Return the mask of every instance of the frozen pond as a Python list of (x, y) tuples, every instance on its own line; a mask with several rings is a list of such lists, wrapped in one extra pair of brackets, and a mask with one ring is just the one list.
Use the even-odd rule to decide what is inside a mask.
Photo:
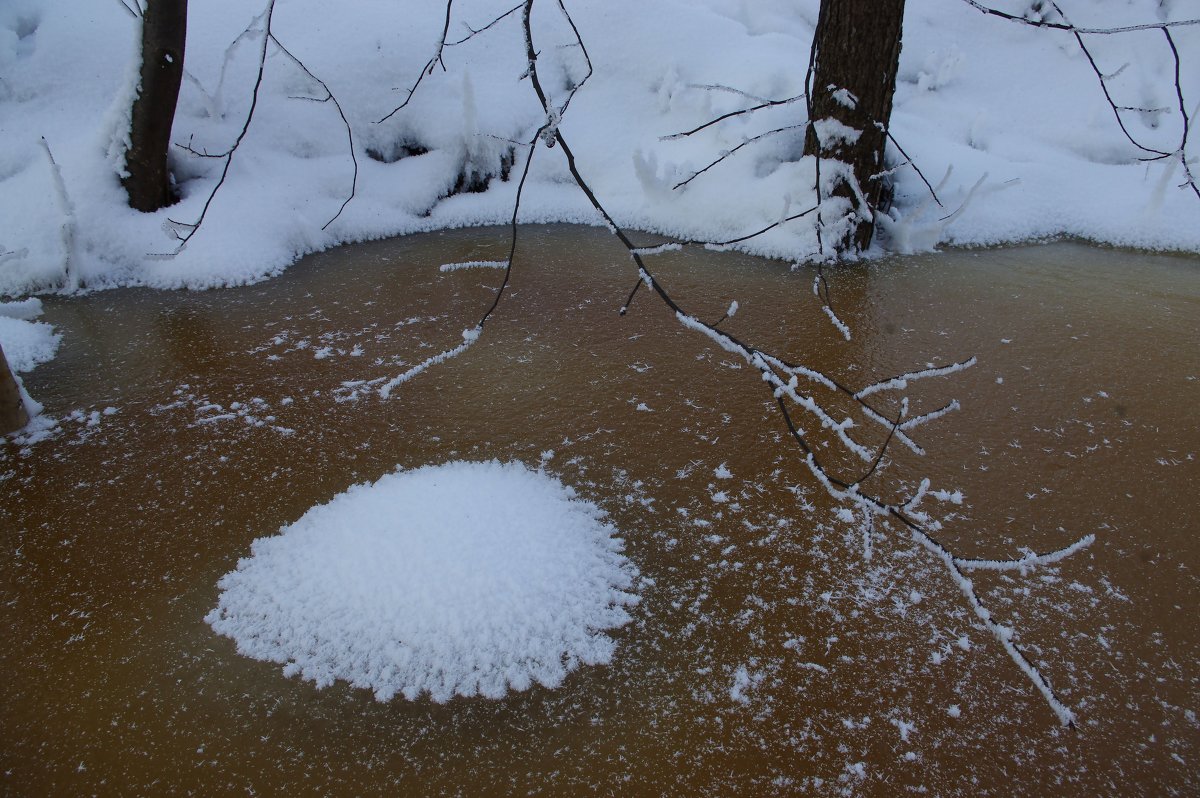
[[(58, 436), (23, 450), (9, 441), (0, 448), (3, 620), (0, 769), (6, 794), (647, 794), (885, 794), (1194, 793), (1200, 768), (1200, 628), (1194, 619), (1200, 588), (1200, 261), (1067, 244), (949, 253), (839, 268), (830, 278), (836, 307), (855, 332), (845, 343), (813, 299), (810, 273), (743, 256), (692, 250), (655, 257), (659, 277), (691, 312), (713, 321), (736, 299), (741, 309), (722, 328), (860, 386), (916, 368), (977, 356), (977, 366), (913, 390), (922, 413), (956, 397), (963, 409), (917, 431), (924, 459), (897, 448), (873, 484), (885, 496), (927, 478), (966, 497), (938, 535), (965, 557), (1014, 557), (1096, 534), (1096, 543), (1069, 559), (1025, 575), (973, 573), (977, 589), (1080, 719), (1066, 730), (998, 644), (976, 623), (942, 567), (896, 529), (882, 529), (866, 562), (857, 528), (841, 521), (804, 467), (758, 374), (676, 320), (644, 290), (624, 318), (615, 313), (634, 283), (631, 263), (605, 230), (559, 226), (525, 230), (509, 293), (475, 346), (380, 398), (363, 383), (391, 377), (460, 340), (490, 302), (499, 271), (438, 271), (439, 264), (505, 257), (505, 229), (453, 231), (348, 247), (312, 257), (265, 285), (200, 293), (124, 290), (46, 301), (45, 318), (66, 335), (58, 358), (25, 376), (26, 386), (62, 424)], [(611, 633), (618, 646), (611, 664), (578, 668), (554, 691), (538, 686), (500, 698), (377, 702), (368, 690), (284, 678), (278, 665), (243, 658), (203, 620), (217, 602), (217, 582), (251, 546), (356, 483), (372, 482), (396, 468), (492, 458), (540, 467), (608, 512), (641, 576), (632, 622)]]

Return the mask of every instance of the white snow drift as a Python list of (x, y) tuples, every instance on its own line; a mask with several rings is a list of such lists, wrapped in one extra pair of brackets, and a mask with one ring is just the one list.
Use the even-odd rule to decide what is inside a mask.
[(275, 536), (255, 540), (251, 555), (221, 579), (219, 605), (205, 618), (218, 633), (234, 638), (240, 654), (282, 664), (286, 675), (298, 674), (322, 687), (340, 679), (372, 690), (381, 702), (399, 693), (412, 700), (426, 693), (440, 703), (457, 695), (496, 698), (536, 683), (556, 688), (577, 665), (610, 663), (616, 644), (604, 633), (631, 620), (625, 608), (638, 600), (630, 591), (637, 570), (622, 554), (622, 543), (597, 506), (574, 497), (574, 492), (554, 478), (512, 462), (454, 462), (386, 475), (374, 484), (361, 484), (310, 510)]
[[(276, 3), (272, 32), (336, 94), (351, 125), (359, 171), (355, 198), (333, 224), (324, 227), (350, 193), (353, 171), (347, 133), (322, 87), (272, 46), (252, 123), (198, 235), (174, 258), (172, 231), (198, 219), (225, 163), (171, 148), (182, 202), (150, 215), (130, 210), (117, 176), (139, 61), (140, 24), (114, 0), (3, 0), (0, 11), (0, 295), (125, 285), (202, 288), (249, 283), (279, 273), (303, 254), (347, 242), (449, 227), (509, 222), (517, 181), (492, 179), (484, 192), (450, 195), (460, 176), (499, 176), (512, 139), (524, 141), (546, 120), (529, 84), (518, 13), (443, 54), (446, 69), (431, 73), (406, 108), (380, 123), (402, 100), (437, 46), (446, 21), (443, 2), (287, 1)], [(881, 245), (904, 253), (940, 243), (991, 244), (1065, 234), (1126, 246), (1200, 251), (1200, 201), (1183, 183), (1179, 155), (1150, 162), (1124, 137), (1087, 58), (1072, 35), (987, 17), (960, 0), (909, 0), (891, 133), (934, 185), (945, 208), (933, 204), (919, 176), (895, 150), (897, 207), (882, 221)], [(813, 159), (801, 158), (803, 102), (729, 118), (686, 139), (669, 138), (723, 114), (802, 93), (819, 0), (607, 0), (567, 3), (596, 70), (561, 121), (584, 175), (620, 224), (696, 240), (722, 240), (746, 234), (815, 204)], [(266, 8), (266, 0), (209, 0), (190, 4), (184, 81), (172, 139), (197, 151), (223, 152), (238, 138), (250, 106), (262, 33), (237, 37)], [(1180, 64), (1158, 30), (1084, 38), (1129, 131), (1142, 143), (1162, 152), (1177, 153), (1184, 129), (1173, 78), (1178, 70), (1188, 112), (1200, 101), (1200, 24), (1173, 28)], [(560, 151), (542, 149), (531, 165), (520, 220), (600, 223), (583, 194), (571, 182)], [(558, 103), (587, 67), (557, 4), (538, 2), (533, 17), (543, 79)], [(1196, 18), (1197, 0), (1058, 0), (1071, 22), (1090, 28)], [(811, 258), (819, 251), (810, 215), (745, 242), (747, 251), (796, 260)], [(513, 6), (513, 0), (457, 0), (448, 37), (458, 41)], [(749, 139), (761, 137), (685, 186), (674, 186)], [(990, 4), (1021, 15), (1029, 0), (992, 0)], [(1192, 130), (1185, 155), (1195, 164), (1200, 138)], [(520, 174), (527, 148), (515, 148), (513, 174)], [(968, 195), (974, 197), (964, 213), (952, 215)]]

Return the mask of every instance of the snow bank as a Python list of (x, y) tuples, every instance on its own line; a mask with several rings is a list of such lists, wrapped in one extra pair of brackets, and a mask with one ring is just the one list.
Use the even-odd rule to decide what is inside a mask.
[(283, 673), (313, 680), (320, 688), (340, 679), (371, 690), (383, 702), (400, 693), (411, 700), (426, 693), (439, 703), (458, 695), (497, 698), (535, 683), (554, 688), (579, 664), (607, 664), (616, 644), (604, 633), (631, 620), (624, 608), (638, 601), (629, 591), (637, 571), (621, 553), (623, 544), (595, 505), (579, 499), (556, 479), (514, 463), (460, 461), (387, 475), (375, 483), (356, 485), (324, 505), (315, 506), (277, 535), (254, 541), (251, 555), (221, 579), (219, 605), (205, 617), (216, 632), (234, 639), (242, 655), (285, 665)]
[(32, 321), (42, 313), (41, 301), (32, 298), (22, 302), (0, 303), (0, 342), (11, 369), (17, 373), (23, 373), (31, 370), (38, 365), (53, 359), (61, 338), (50, 324)]
[(31, 397), (25, 388), (20, 374), (31, 370), (38, 365), (53, 359), (57, 351), (61, 337), (50, 324), (32, 321), (42, 314), (42, 305), (39, 299), (31, 298), (20, 302), (0, 303), (0, 346), (16, 381), (27, 413), (31, 421), (24, 431), (33, 434), (51, 428), (54, 423), (52, 419), (36, 419), (43, 409), (42, 405)]
[[(322, 0), (289, 0), (276, 6), (273, 31), (337, 96), (354, 131), (358, 193), (335, 223), (322, 230), (349, 193), (352, 172), (345, 129), (321, 87), (272, 47), (254, 121), (199, 234), (172, 259), (171, 221), (196, 220), (224, 163), (173, 150), (182, 201), (168, 210), (146, 215), (127, 209), (111, 153), (126, 134), (139, 24), (117, 3), (92, 0), (7, 0), (0, 13), (0, 294), (133, 284), (194, 288), (250, 283), (278, 273), (302, 254), (346, 242), (439, 228), (507, 222), (516, 182), (500, 179), (514, 154), (518, 174), (526, 151), (520, 146), (544, 120), (529, 87), (517, 13), (443, 55), (447, 70), (429, 74), (407, 108), (379, 124), (401, 101), (435, 48), (443, 25), (443, 3), (342, 2), (333, 14)], [(947, 208), (927, 203), (928, 191), (911, 167), (896, 169), (898, 205), (881, 243), (900, 252), (944, 243), (987, 244), (1065, 234), (1121, 245), (1200, 251), (1200, 200), (1181, 183), (1178, 157), (1147, 163), (1122, 134), (1085, 57), (1070, 34), (1024, 27), (980, 14), (958, 0), (909, 0), (891, 132), (934, 184), (953, 167), (939, 194)], [(696, 239), (728, 239), (760, 228), (813, 203), (813, 163), (799, 154), (805, 104), (797, 102), (730, 119), (689, 138), (663, 138), (764, 100), (800, 95), (819, 0), (609, 0), (569, 4), (596, 70), (561, 122), (584, 174), (621, 224)], [(186, 69), (172, 138), (201, 151), (222, 152), (236, 139), (249, 106), (258, 50), (253, 35), (228, 48), (265, 3), (210, 0), (190, 6)], [(1182, 126), (1173, 84), (1175, 65), (1160, 31), (1085, 37), (1134, 136), (1164, 153), (1178, 150)], [(541, 148), (530, 172), (521, 220), (599, 223), (580, 192), (570, 183), (560, 151)], [(553, 2), (534, 6), (540, 74), (555, 99), (583, 76), (582, 56)], [(1081, 25), (1127, 24), (1197, 16), (1195, 3), (1152, 0), (1060, 0), (1067, 17)], [(811, 219), (806, 216), (744, 245), (757, 254), (803, 260), (818, 251)], [(1200, 25), (1174, 29), (1188, 111), (1200, 100)], [(452, 7), (451, 40), (482, 26), (510, 7), (510, 0), (461, 0)], [(674, 186), (752, 137), (791, 126), (745, 147), (682, 188)], [(40, 141), (44, 135), (62, 171), (63, 193)], [(965, 214), (947, 218), (986, 174)], [(487, 190), (449, 196), (462, 179)], [(996, 5), (1020, 13), (1028, 0), (994, 0)], [(1188, 154), (1195, 159), (1200, 138), (1192, 135)]]

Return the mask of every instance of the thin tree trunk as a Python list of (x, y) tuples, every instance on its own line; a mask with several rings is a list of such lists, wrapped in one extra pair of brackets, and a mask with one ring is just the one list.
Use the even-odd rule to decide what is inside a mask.
[(837, 135), (837, 125), (810, 125), (806, 131), (805, 154), (848, 163), (869, 206), (863, 209), (853, 187), (845, 180), (836, 181), (832, 194), (849, 199), (856, 210), (844, 238), (833, 245), (840, 251), (868, 248), (874, 231), (873, 209), (884, 208), (890, 203), (890, 183), (883, 178), (886, 131), (890, 119), (901, 45), (904, 0), (822, 0), (812, 51), (810, 97), (810, 117), (815, 123), (830, 119), (861, 133), (855, 141)]
[(9, 433), (22, 428), (28, 423), (29, 418), (14, 377), (10, 370), (2, 349), (0, 347), (0, 435)]
[(171, 130), (183, 72), (186, 32), (187, 0), (148, 0), (142, 20), (140, 87), (132, 108), (131, 145), (126, 154), (126, 176), (122, 181), (128, 195), (130, 206), (144, 212), (155, 211), (176, 201), (168, 170), (168, 152)]

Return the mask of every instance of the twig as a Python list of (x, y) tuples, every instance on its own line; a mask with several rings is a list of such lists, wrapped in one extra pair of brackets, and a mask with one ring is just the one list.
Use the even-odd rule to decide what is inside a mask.
[[(226, 50), (226, 60), (222, 67), (222, 83), (225, 69), (235, 46), (249, 34), (259, 19), (263, 20), (262, 36), (256, 77), (250, 106), (238, 136), (230, 147), (222, 152), (213, 153), (193, 148), (190, 137), (187, 145), (175, 144), (181, 149), (197, 157), (225, 160), (220, 177), (207, 198), (199, 216), (193, 224), (167, 219), (178, 228), (175, 233), (179, 246), (168, 257), (179, 253), (197, 232), (205, 219), (212, 203), (227, 178), (234, 155), (247, 135), (257, 107), (266, 65), (268, 45), (273, 45), (304, 73), (310, 79), (321, 86), (325, 93), (323, 98), (300, 98), (322, 103), (332, 102), (346, 130), (349, 154), (352, 162), (352, 180), (349, 194), (332, 217), (320, 227), (323, 231), (336, 221), (356, 195), (359, 166), (355, 152), (352, 128), (339, 101), (326, 83), (309, 69), (306, 64), (283, 44), (271, 30), (275, 0), (269, 0), (266, 10), (253, 20)], [(178, 230), (187, 230), (182, 236)]]
[(903, 158), (906, 159), (906, 165), (910, 165), (924, 183), (929, 191), (932, 197), (939, 207), (944, 207), (943, 203), (940, 201), (934, 188), (917, 165), (915, 161), (903, 148), (889, 130), (886, 133), (887, 137), (897, 149)]
[(310, 78), (319, 84), (325, 90), (326, 98), (315, 100), (319, 102), (327, 102), (332, 101), (344, 125), (348, 139), (348, 147), (353, 165), (353, 172), (351, 189), (349, 194), (337, 211), (322, 227), (322, 231), (328, 228), (341, 214), (356, 194), (359, 167), (354, 149), (354, 143), (351, 127), (340, 103), (324, 81), (319, 78), (297, 57), (288, 50), (277, 38), (273, 33), (268, 32), (269, 39)]
[(194, 223), (186, 223), (167, 218), (171, 223), (182, 229), (187, 229), (187, 233), (181, 236), (177, 230), (174, 234), (180, 243), (172, 255), (180, 253), (201, 226), (215, 197), (227, 178), (232, 162), (233, 156), (248, 133), (258, 101), (264, 75), (267, 49), (271, 34), (271, 23), (276, 0), (268, 0), (267, 6), (260, 18), (264, 18), (264, 28), (257, 73), (252, 93), (250, 107), (238, 136), (232, 146), (224, 153), (215, 157), (224, 158), (225, 162), (219, 180), (207, 198), (199, 216)]
[[(878, 471), (892, 440), (908, 440), (903, 429), (908, 400), (902, 400), (897, 419), (888, 419), (866, 402), (866, 397), (883, 390), (902, 389), (911, 381), (948, 375), (974, 364), (974, 358), (947, 366), (906, 373), (853, 391), (821, 372), (790, 363), (717, 328), (730, 313), (711, 326), (685, 311), (645, 264), (643, 256), (675, 248), (675, 244), (647, 249), (636, 247), (604, 207), (580, 171), (574, 153), (560, 127), (561, 111), (570, 102), (574, 89), (562, 106), (555, 107), (540, 82), (530, 19), (534, 0), (523, 0), (522, 23), (530, 83), (547, 118), (528, 142), (529, 152), (513, 206), (510, 243), (504, 279), (478, 325), (464, 332), (464, 343), (425, 360), (379, 390), (386, 397), (393, 386), (461, 352), (479, 338), (485, 324), (500, 303), (512, 271), (518, 236), (517, 223), (523, 189), (538, 142), (560, 147), (573, 181), (626, 250), (637, 268), (638, 280), (623, 311), (643, 284), (658, 297), (684, 327), (703, 334), (724, 350), (741, 357), (758, 372), (779, 408), (787, 428), (803, 456), (804, 465), (833, 499), (851, 504), (863, 512), (864, 556), (869, 556), (874, 516), (893, 518), (908, 530), (913, 540), (941, 560), (977, 618), (997, 640), (1046, 700), (1063, 725), (1074, 726), (1074, 715), (1014, 641), (1014, 631), (996, 622), (963, 571), (990, 566), (983, 563), (997, 563), (999, 567), (1016, 569), (1054, 562), (1092, 543), (1091, 535), (1059, 551), (1011, 561), (988, 561), (959, 558), (933, 536), (915, 507), (929, 489), (926, 479), (905, 505), (890, 504), (861, 490), (861, 483)], [(836, 422), (822, 406), (798, 387), (801, 377), (856, 401), (870, 419), (888, 427), (887, 441), (873, 454), (848, 436), (851, 420)], [(834, 475), (816, 457), (815, 449), (796, 425), (788, 401), (806, 411), (837, 436), (843, 445), (870, 465), (862, 476), (850, 482)], [(758, 232), (723, 242), (730, 245), (817, 210), (819, 206), (784, 218)], [(925, 422), (957, 407), (956, 401), (940, 409), (916, 418)], [(561, 0), (558, 7), (569, 22), (571, 17)]]
[(116, 0), (132, 18), (138, 19), (142, 16), (139, 11), (127, 4), (125, 0)]
[(443, 51), (447, 44), (446, 40), (450, 24), (453, 0), (447, 0), (443, 28), (439, 41), (433, 56), (426, 63), (409, 89), (403, 102), (376, 122), (381, 124), (407, 106), (412, 99), (424, 78), (432, 74), (437, 65), (441, 65), (445, 72), (445, 66), (443, 60)]
[(486, 31), (517, 11), (521, 10), (523, 3), (520, 3), (495, 18), (490, 22), (479, 29), (475, 29), (464, 23), (469, 32), (469, 34), (458, 40), (445, 43), (445, 47), (451, 47), (460, 45), (468, 41), (475, 36)]
[[(1200, 18), (1106, 28), (1084, 28), (1071, 24), (1059, 5), (1052, 1), (1051, 5), (1063, 21), (1057, 22), (1030, 19), (986, 6), (976, 0), (962, 1), (985, 14), (1033, 27), (1065, 31), (1072, 34), (1097, 78), (1105, 98), (1123, 135), (1136, 148), (1151, 155), (1139, 160), (1148, 161), (1162, 160), (1178, 156), (1183, 165), (1185, 180), (1181, 187), (1189, 187), (1200, 200), (1200, 190), (1188, 163), (1186, 150), (1191, 122), (1183, 95), (1180, 72), (1181, 68), (1179, 52), (1171, 32), (1172, 28), (1200, 25)], [(1125, 66), (1107, 75), (1100, 69), (1092, 53), (1083, 40), (1083, 35), (1113, 35), (1146, 30), (1161, 30), (1174, 59), (1174, 85), (1182, 126), (1180, 145), (1175, 151), (1169, 152), (1143, 144), (1135, 138), (1124, 122), (1120, 111), (1147, 110), (1117, 105), (1110, 92), (1106, 82), (1121, 73)]]
[(980, 12), (1032, 27), (1043, 28), (1074, 32), (1085, 34), (1112, 35), (1137, 31), (1200, 25), (1200, 18), (1168, 22), (1148, 23), (1135, 25), (1106, 28), (1081, 28), (1065, 23), (1057, 23), (1031, 19), (998, 10), (984, 5), (976, 0), (961, 0)]
[[(1200, 200), (1200, 189), (1192, 172), (1187, 157), (1187, 146), (1190, 133), (1190, 119), (1186, 109), (1180, 77), (1181, 61), (1179, 52), (1173, 37), (1169, 29), (1164, 27), (1163, 31), (1174, 59), (1174, 80), (1179, 111), (1181, 115), (1183, 128), (1178, 153), (1181, 164), (1186, 178), (1185, 185), (1190, 187)], [(1200, 103), (1196, 108), (1200, 111)]]
[(660, 140), (665, 141), (678, 139), (690, 136), (727, 119), (754, 112), (767, 108), (790, 104), (806, 97), (806, 93), (781, 100), (768, 100), (752, 107), (726, 113), (694, 128), (689, 130), (661, 137)]
[(725, 160), (741, 149), (762, 139), (789, 130), (805, 127), (805, 123), (800, 123), (770, 130), (747, 139), (731, 149), (725, 151), (716, 159), (701, 169), (692, 173), (689, 177), (675, 184), (671, 189), (676, 190), (687, 185), (698, 177)]
[[(794, 424), (790, 411), (782, 398), (786, 396), (822, 420), (824, 425), (833, 429), (851, 450), (862, 450), (844, 435), (845, 425), (835, 423), (809, 398), (796, 393), (796, 373), (786, 383), (775, 370), (781, 362), (686, 313), (653, 275), (632, 243), (606, 210), (579, 171), (574, 155), (561, 130), (556, 127), (554, 133), (575, 182), (618, 239), (626, 248), (638, 269), (640, 285), (644, 283), (658, 296), (684, 326), (701, 332), (727, 351), (740, 355), (759, 370), (764, 381), (771, 389), (791, 433), (805, 455), (805, 462), (813, 474), (833, 497), (850, 501), (867, 511), (896, 518), (909, 529), (914, 539), (942, 560), (976, 615), (1045, 698), (1061, 722), (1067, 726), (1074, 726), (1074, 715), (1057, 695), (1047, 681), (1013, 641), (1013, 630), (995, 622), (950, 552), (916, 521), (900, 509), (861, 492), (857, 482), (848, 483), (834, 477), (819, 463), (812, 448)], [(552, 110), (538, 76), (530, 23), (530, 10), (534, 0), (526, 0), (523, 22), (531, 83), (545, 111), (549, 114)], [(929, 370), (929, 374), (916, 373), (904, 376), (915, 380), (921, 376), (938, 376), (946, 370)], [(822, 375), (805, 369), (805, 374), (827, 384), (832, 381)], [(883, 455), (879, 453), (864, 478), (873, 473)], [(892, 423), (889, 439), (898, 432), (899, 421)], [(948, 368), (966, 368), (973, 360)], [(1075, 545), (1080, 548), (1088, 543), (1082, 541)]]

